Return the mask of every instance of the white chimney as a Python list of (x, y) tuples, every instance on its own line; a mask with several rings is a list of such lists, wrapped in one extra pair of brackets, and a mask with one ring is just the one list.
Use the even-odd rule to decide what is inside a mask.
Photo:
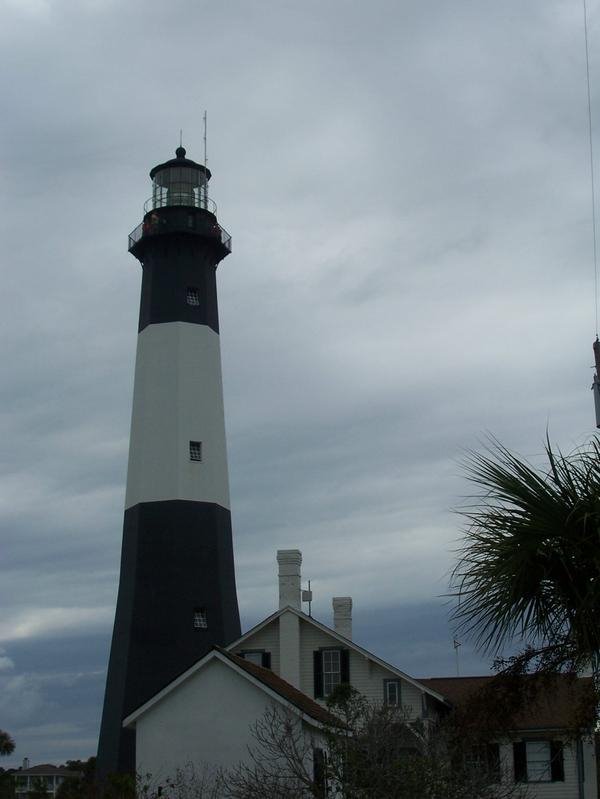
[(334, 620), (334, 630), (341, 635), (352, 641), (352, 597), (334, 597), (332, 600)]
[[(281, 614), (279, 621), (279, 644), (280, 676), (296, 688), (300, 689), (300, 618), (289, 610)], [(301, 568), (302, 556), (300, 550), (277, 550), (277, 558), (279, 569), (279, 608), (283, 609), (289, 606), (296, 610), (301, 610)]]
[(279, 608), (290, 606), (297, 610), (301, 610), (301, 572), (302, 554), (298, 549), (291, 550), (277, 550), (277, 559), (279, 567)]
[(22, 769), (24, 770), (29, 769), (30, 760), (26, 757), (23, 758)]

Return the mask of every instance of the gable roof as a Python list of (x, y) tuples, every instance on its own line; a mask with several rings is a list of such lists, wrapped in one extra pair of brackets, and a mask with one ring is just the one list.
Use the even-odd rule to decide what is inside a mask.
[(291, 612), (303, 621), (311, 625), (335, 639), (346, 648), (351, 649), (422, 691), (430, 695), (435, 699), (443, 704), (448, 704), (447, 699), (433, 687), (411, 677), (403, 671), (388, 663), (344, 636), (308, 615), (290, 606), (286, 606), (267, 617), (225, 648), (229, 651), (240, 646), (249, 638), (276, 620), (285, 612)]
[(281, 678), (272, 671), (255, 664), (221, 648), (217, 647), (220, 652), (245, 671), (258, 679), (264, 684), (276, 692), (307, 715), (324, 724), (339, 726), (339, 719), (309, 697)]
[(320, 725), (329, 724), (339, 724), (339, 720), (317, 703), (269, 670), (252, 663), (215, 645), (213, 649), (146, 702), (131, 713), (123, 721), (123, 727), (133, 727), (139, 718), (178, 687), (199, 671), (212, 660), (218, 660), (286, 706), (291, 707), (305, 717)]
[[(573, 725), (574, 719), (578, 704), (585, 700), (586, 691), (591, 687), (591, 678), (575, 678), (566, 674), (558, 674), (550, 677), (552, 683), (547, 685), (540, 681), (540, 691), (535, 700), (527, 703), (514, 719), (514, 731), (553, 729), (566, 729)], [(488, 686), (495, 677), (495, 676), (453, 677), (431, 678), (420, 680), (422, 684), (427, 685), (445, 696), (452, 705), (459, 706), (469, 700), (480, 690)], [(519, 679), (533, 680), (537, 679), (535, 675), (526, 675)]]

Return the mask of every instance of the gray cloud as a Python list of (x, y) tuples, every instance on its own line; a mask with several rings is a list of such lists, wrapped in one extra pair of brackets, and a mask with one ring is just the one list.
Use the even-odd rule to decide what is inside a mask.
[[(315, 614), (327, 622), (332, 594), (353, 594), (357, 639), (413, 674), (455, 667), (444, 596), (461, 525), (452, 511), (469, 490), (459, 470), (464, 449), (479, 446), (487, 431), (536, 460), (547, 428), (566, 451), (587, 439), (593, 428), (590, 367), (594, 320), (583, 44), (580, 9), (557, 2), (384, 2), (207, 2), (5, 0), (0, 35), (0, 85), (5, 119), (0, 133), (3, 375), (0, 408), (0, 544), (3, 562), (0, 679), (3, 695), (2, 722), (17, 738), (16, 764), (23, 757), (57, 761), (94, 752), (117, 581), (135, 346), (139, 268), (125, 249), (126, 235), (140, 221), (150, 167), (170, 156), (182, 127), (190, 156), (201, 157), (201, 112), (209, 108), (209, 160), (221, 223), (234, 235), (234, 252), (219, 269), (223, 361), (239, 597), (247, 625), (272, 611), (276, 599), (274, 551), (279, 546), (299, 546), (315, 591)], [(488, 664), (464, 641), (463, 668), (474, 673)], [(597, 65), (598, 9), (590, 10), (592, 75)], [(593, 85), (596, 123), (600, 87)]]

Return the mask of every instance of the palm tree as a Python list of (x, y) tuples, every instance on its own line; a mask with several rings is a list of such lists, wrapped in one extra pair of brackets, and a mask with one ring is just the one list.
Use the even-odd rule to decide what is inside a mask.
[(521, 658), (528, 666), (537, 660), (537, 667), (547, 670), (574, 668), (590, 664), (598, 673), (600, 664), (600, 439), (595, 438), (589, 445), (567, 456), (553, 450), (548, 439), (545, 447), (548, 465), (540, 471), (493, 439), (484, 454), (470, 453), (465, 464), (468, 479), (479, 489), (469, 505), (460, 512), (468, 521), (459, 561), (452, 574), (452, 591), (458, 602), (452, 614), (459, 630), (474, 637), (477, 644), (484, 652), (498, 654), (509, 640), (513, 646), (516, 638), (521, 647)]
[(0, 729), (0, 755), (9, 755), (14, 751), (15, 747), (15, 743), (11, 736), (6, 732)]

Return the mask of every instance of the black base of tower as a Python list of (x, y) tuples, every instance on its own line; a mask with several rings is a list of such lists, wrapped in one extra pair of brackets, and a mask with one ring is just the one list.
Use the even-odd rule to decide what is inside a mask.
[[(213, 503), (173, 500), (139, 504), (125, 511), (120, 583), (109, 665), (98, 753), (98, 775), (101, 782), (110, 773), (135, 773), (135, 733), (122, 727), (122, 720), (200, 658), (215, 644), (226, 645), (241, 635), (235, 585), (230, 512)], [(193, 626), (195, 611), (202, 611), (206, 618), (207, 628)]]

